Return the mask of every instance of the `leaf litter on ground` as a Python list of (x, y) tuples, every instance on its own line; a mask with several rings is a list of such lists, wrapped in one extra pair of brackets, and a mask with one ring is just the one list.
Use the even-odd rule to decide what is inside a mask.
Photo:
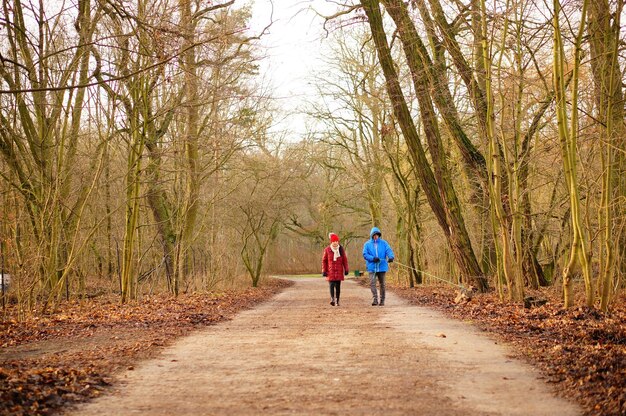
[(68, 405), (99, 396), (113, 381), (115, 374), (124, 369), (133, 369), (136, 362), (155, 355), (158, 350), (191, 331), (232, 318), (236, 313), (266, 300), (292, 283), (285, 280), (270, 279), (259, 287), (215, 293), (176, 296), (158, 295), (143, 298), (138, 302), (121, 305), (118, 296), (103, 297), (64, 302), (54, 314), (43, 316), (33, 316), (23, 320), (5, 319), (0, 325), (0, 415), (49, 415)]
[[(63, 303), (56, 313), (44, 316), (33, 316), (20, 322), (10, 319), (0, 322), (0, 415), (49, 415), (70, 404), (97, 397), (112, 383), (116, 373), (124, 369), (132, 370), (136, 362), (154, 355), (159, 349), (191, 331), (231, 318), (238, 312), (264, 301), (291, 283), (283, 280), (270, 280), (262, 288), (200, 295), (184, 295), (174, 298), (167, 296), (150, 296), (134, 304), (119, 305), (119, 297), (104, 297)], [(556, 392), (579, 402), (587, 415), (626, 415), (626, 299), (623, 295), (613, 303), (611, 311), (605, 314), (593, 308), (579, 307), (564, 309), (555, 295), (544, 305), (528, 310), (520, 304), (501, 302), (494, 292), (475, 296), (468, 302), (455, 304), (456, 291), (448, 286), (428, 286), (410, 288), (395, 286), (392, 290), (411, 303), (438, 309), (453, 318), (471, 322), (483, 330), (511, 345), (519, 356), (539, 368), (547, 382), (555, 385)]]

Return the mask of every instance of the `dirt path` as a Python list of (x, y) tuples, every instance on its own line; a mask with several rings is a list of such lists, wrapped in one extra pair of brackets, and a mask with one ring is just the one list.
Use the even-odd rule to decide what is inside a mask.
[(388, 294), (386, 307), (371, 307), (369, 290), (348, 281), (342, 285), (342, 306), (333, 308), (328, 304), (327, 283), (319, 279), (298, 279), (296, 284), (266, 303), (240, 314), (234, 320), (211, 327), (181, 340), (155, 358), (122, 375), (120, 384), (113, 393), (76, 409), (75, 415), (252, 415), (256, 414), (357, 415), (576, 415), (582, 413), (576, 405), (554, 396), (532, 368), (508, 357), (506, 348), (478, 333), (467, 324), (447, 319), (433, 311), (409, 305), (392, 294)]

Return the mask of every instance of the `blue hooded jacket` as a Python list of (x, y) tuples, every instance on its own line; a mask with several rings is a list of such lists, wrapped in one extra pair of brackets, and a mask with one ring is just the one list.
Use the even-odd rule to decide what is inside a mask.
[[(366, 262), (368, 272), (387, 272), (389, 267), (388, 264), (388, 259), (394, 259), (394, 254), (389, 244), (381, 238), (382, 234), (378, 227), (373, 227), (370, 232), (370, 239), (364, 244), (363, 251), (363, 256)], [(377, 263), (374, 263), (373, 260), (376, 256), (381, 260)], [(374, 234), (378, 234), (379, 238), (375, 241), (373, 238)]]

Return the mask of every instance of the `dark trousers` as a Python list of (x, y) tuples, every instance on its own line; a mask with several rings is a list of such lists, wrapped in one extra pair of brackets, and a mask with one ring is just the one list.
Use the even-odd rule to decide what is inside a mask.
[(385, 299), (385, 278), (386, 272), (369, 272), (370, 282), (370, 286), (372, 294), (374, 300), (378, 300), (378, 296), (377, 291), (376, 284), (377, 278), (380, 285), (380, 302), (384, 303)]
[(338, 300), (339, 300), (341, 287), (341, 281), (329, 281), (330, 292), (331, 298)]

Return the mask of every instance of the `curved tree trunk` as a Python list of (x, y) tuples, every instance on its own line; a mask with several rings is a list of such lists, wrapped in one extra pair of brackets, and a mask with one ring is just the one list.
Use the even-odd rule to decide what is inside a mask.
[(429, 164), (400, 86), (382, 22), (379, 2), (375, 0), (363, 0), (362, 4), (367, 16), (380, 63), (385, 76), (388, 94), (392, 102), (395, 116), (405, 137), (422, 186), (432, 209), (447, 238), (450, 247), (463, 278), (474, 283), (480, 291), (485, 291), (488, 285), (473, 251), (457, 199), (446, 164), (435, 113), (423, 79), (417, 94), (425, 132), (433, 162), (434, 174)]
[(594, 300), (594, 288), (592, 284), (591, 267), (588, 251), (588, 241), (583, 229), (577, 172), (578, 103), (578, 82), (580, 63), (581, 44), (588, 0), (583, 0), (582, 17), (579, 28), (579, 32), (576, 38), (573, 67), (573, 81), (571, 103), (571, 125), (568, 127), (567, 102), (565, 79), (565, 56), (559, 21), (561, 5), (559, 0), (553, 0), (554, 11), (554, 41), (553, 45), (554, 61), (554, 80), (556, 95), (557, 117), (565, 177), (570, 200), (572, 241), (568, 260), (563, 270), (564, 303), (567, 308), (573, 305), (573, 279), (578, 272), (584, 276), (587, 306), (593, 306)]
[(620, 20), (624, 5), (624, 0), (617, 1), (617, 8), (612, 14), (608, 0), (590, 0), (587, 26), (591, 55), (590, 61), (595, 89), (595, 103), (598, 114), (602, 154), (602, 198), (599, 212), (601, 261), (599, 285), (601, 300), (601, 310), (607, 310), (612, 296), (612, 289), (622, 276), (626, 276), (626, 219), (624, 215), (626, 211), (626, 179), (626, 144), (621, 70), (618, 59), (620, 36)]

